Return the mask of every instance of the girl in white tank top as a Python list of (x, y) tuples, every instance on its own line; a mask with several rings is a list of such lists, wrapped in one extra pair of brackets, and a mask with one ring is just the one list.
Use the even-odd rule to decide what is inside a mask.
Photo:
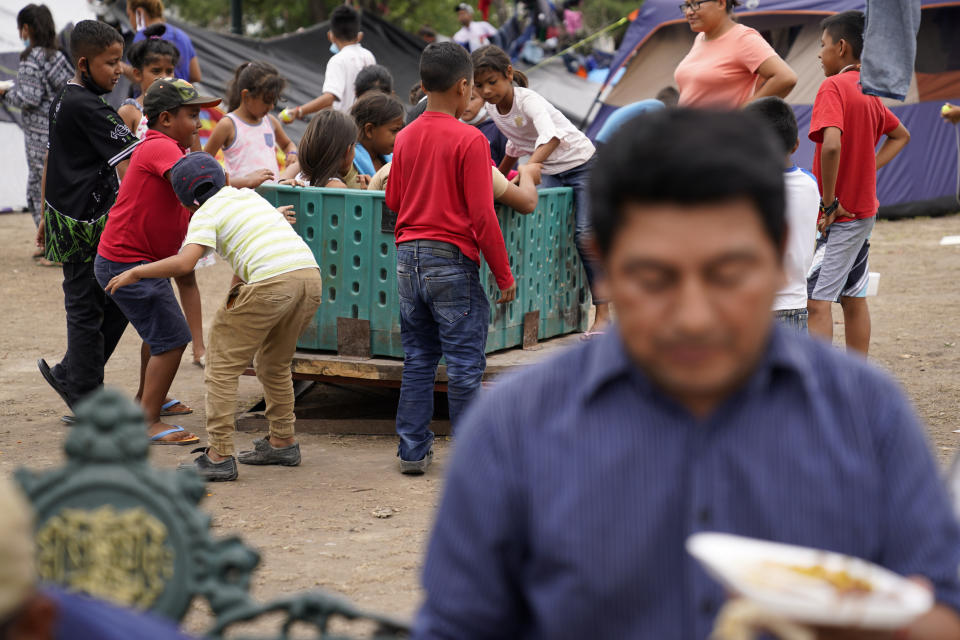
[(286, 83), (273, 66), (262, 62), (247, 62), (238, 67), (227, 92), (227, 103), (230, 113), (219, 121), (203, 150), (213, 156), (222, 149), (227, 172), (232, 186), (254, 188), (265, 182), (278, 180), (280, 172), (276, 154), (277, 146), (287, 155), (287, 164), (296, 159), (296, 146), (285, 133), (279, 121), (269, 113), (274, 107)]

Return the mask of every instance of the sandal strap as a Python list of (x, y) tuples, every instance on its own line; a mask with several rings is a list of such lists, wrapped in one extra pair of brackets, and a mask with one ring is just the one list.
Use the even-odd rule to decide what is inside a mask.
[(174, 406), (175, 406), (182, 403), (177, 399), (173, 399), (168, 402), (163, 404), (162, 403), (161, 410), (167, 410)]
[(171, 428), (154, 435), (150, 438), (152, 441), (161, 440), (164, 436), (172, 434), (185, 431), (184, 427), (177, 425), (173, 425), (175, 426)]

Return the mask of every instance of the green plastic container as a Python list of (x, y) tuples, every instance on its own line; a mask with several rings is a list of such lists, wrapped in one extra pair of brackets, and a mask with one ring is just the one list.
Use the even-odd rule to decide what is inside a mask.
[[(317, 314), (297, 343), (300, 349), (337, 351), (337, 318), (365, 319), (371, 323), (371, 355), (403, 358), (396, 274), (396, 252), (391, 211), (384, 206), (384, 192), (341, 189), (328, 189), (265, 185), (257, 191), (275, 206), (293, 205), (297, 213), (296, 229), (312, 250), (322, 271), (324, 298)], [(491, 301), (491, 321), (486, 350), (491, 352), (522, 345), (524, 315), (539, 310), (539, 340), (586, 329), (588, 310), (585, 279), (573, 238), (574, 214), (571, 188), (553, 188), (540, 190), (538, 208), (527, 216), (505, 207), (497, 208), (512, 271), (518, 284), (517, 299), (508, 305), (495, 304), (499, 289), (485, 261), (481, 266), (480, 277)]]

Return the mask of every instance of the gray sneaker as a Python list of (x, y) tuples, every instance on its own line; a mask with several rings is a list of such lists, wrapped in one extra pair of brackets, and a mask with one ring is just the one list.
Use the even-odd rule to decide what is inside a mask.
[(232, 456), (227, 459), (220, 462), (215, 462), (207, 456), (207, 447), (202, 447), (193, 450), (191, 453), (203, 452), (192, 463), (183, 463), (177, 466), (179, 471), (194, 471), (208, 481), (233, 481), (237, 479), (238, 475), (238, 470), (236, 464), (236, 459)]
[(258, 438), (253, 441), (254, 450), (239, 452), (238, 459), (241, 464), (258, 465), (271, 465), (296, 466), (300, 464), (301, 458), (299, 443), (279, 448), (273, 447), (266, 438)]
[(433, 449), (431, 448), (425, 456), (421, 460), (415, 461), (406, 461), (401, 458), (399, 464), (401, 474), (414, 475), (423, 475), (432, 462), (433, 456)]

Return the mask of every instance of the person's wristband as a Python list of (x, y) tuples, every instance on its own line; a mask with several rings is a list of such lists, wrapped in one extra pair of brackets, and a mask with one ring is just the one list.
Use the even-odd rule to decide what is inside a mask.
[(295, 150), (290, 151), (286, 152), (286, 156), (295, 155), (297, 155), (297, 151)]
[(828, 216), (834, 213), (839, 207), (839, 199), (835, 198), (832, 204), (825, 206), (821, 200), (819, 208), (821, 214)]

